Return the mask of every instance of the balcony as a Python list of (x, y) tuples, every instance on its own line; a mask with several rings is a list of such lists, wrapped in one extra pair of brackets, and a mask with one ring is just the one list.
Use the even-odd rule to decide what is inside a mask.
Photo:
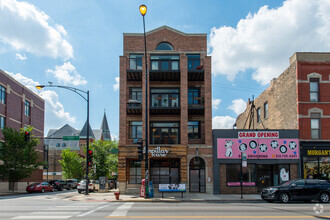
[(188, 114), (195, 115), (199, 115), (204, 114), (204, 108), (205, 110), (204, 103), (204, 97), (194, 97), (188, 96)]
[(150, 144), (179, 144), (180, 140), (179, 131), (179, 123), (177, 122), (154, 122), (150, 123)]
[(177, 88), (153, 88), (151, 89), (150, 110), (150, 114), (180, 114), (180, 110), (179, 89)]
[(142, 112), (142, 106), (141, 101), (136, 100), (132, 99), (130, 99), (127, 103), (127, 114), (131, 115), (136, 114), (140, 114), (141, 116)]
[(204, 81), (204, 68), (202, 64), (200, 64), (204, 62), (202, 61), (204, 60), (200, 59), (200, 55), (187, 55), (188, 59), (188, 81)]
[(142, 70), (140, 70), (128, 69), (127, 72), (127, 81), (142, 81)]
[(149, 73), (149, 80), (152, 81), (179, 81), (180, 79), (180, 72), (179, 61), (180, 63), (179, 55), (152, 55), (150, 60), (151, 64), (150, 70)]

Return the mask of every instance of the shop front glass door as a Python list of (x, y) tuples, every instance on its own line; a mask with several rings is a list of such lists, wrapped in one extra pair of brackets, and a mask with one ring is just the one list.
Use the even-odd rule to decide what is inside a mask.
[(258, 190), (259, 190), (266, 187), (273, 185), (273, 184), (272, 165), (264, 164), (258, 164), (257, 167), (257, 184)]

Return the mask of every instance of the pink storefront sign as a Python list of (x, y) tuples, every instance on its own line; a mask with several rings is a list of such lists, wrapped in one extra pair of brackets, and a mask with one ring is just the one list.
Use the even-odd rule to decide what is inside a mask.
[(299, 159), (299, 143), (298, 139), (283, 139), (279, 138), (265, 139), (227, 139), (217, 139), (217, 159), (241, 159), (241, 153), (245, 152), (248, 160), (251, 159)]

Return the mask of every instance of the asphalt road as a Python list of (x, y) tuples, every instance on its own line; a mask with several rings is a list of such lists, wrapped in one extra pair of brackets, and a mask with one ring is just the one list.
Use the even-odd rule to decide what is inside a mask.
[(68, 200), (72, 195), (76, 195), (77, 191), (65, 191), (40, 194), (29, 194), (10, 196), (0, 196), (0, 219), (79, 219), (83, 220), (90, 219), (330, 219), (330, 204), (322, 204), (323, 208), (319, 203), (291, 203), (287, 204), (259, 202), (242, 202), (228, 203), (224, 202), (218, 203), (196, 202), (168, 203), (156, 202), (152, 203), (148, 202), (97, 202), (75, 201)]

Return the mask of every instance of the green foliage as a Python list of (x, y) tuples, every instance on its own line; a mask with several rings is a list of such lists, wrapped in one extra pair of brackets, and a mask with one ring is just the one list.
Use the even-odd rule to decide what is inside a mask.
[[(39, 139), (35, 138), (32, 132), (33, 128), (30, 126), (23, 129), (23, 128), (18, 131), (12, 128), (7, 127), (2, 130), (4, 141), (1, 145), (0, 156), (0, 160), (3, 160), (3, 165), (0, 165), (0, 179), (6, 180), (10, 182), (16, 182), (27, 177), (31, 176), (33, 171), (44, 165), (44, 162), (38, 161), (39, 155), (35, 147), (39, 144)], [(25, 131), (29, 131), (31, 133), (29, 142), (25, 142)]]
[(63, 160), (59, 160), (60, 163), (62, 167), (63, 173), (63, 177), (67, 179), (79, 179), (83, 177), (83, 173), (84, 169), (83, 165), (84, 159), (79, 156), (78, 153), (69, 149), (64, 149), (66, 150), (63, 150), (61, 155), (62, 159)]
[(95, 142), (91, 143), (90, 148), (93, 152), (93, 165), (91, 169), (90, 167), (90, 177), (94, 179), (99, 179), (99, 177), (105, 176), (109, 178), (115, 178), (111, 175), (113, 171), (114, 172), (118, 173), (118, 154), (111, 153), (114, 152), (118, 152), (118, 142), (116, 141), (104, 141), (100, 140)]

